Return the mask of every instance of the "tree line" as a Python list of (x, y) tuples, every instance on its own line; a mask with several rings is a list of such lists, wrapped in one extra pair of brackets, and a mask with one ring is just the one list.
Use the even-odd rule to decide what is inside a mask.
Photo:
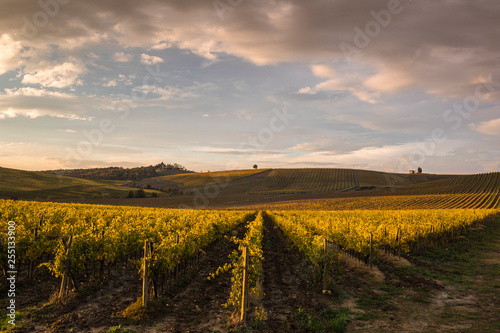
[(87, 179), (102, 180), (139, 180), (166, 175), (191, 172), (181, 165), (176, 163), (168, 164), (161, 162), (160, 164), (133, 168), (113, 167), (81, 169), (66, 169), (43, 171), (46, 173), (65, 176)]

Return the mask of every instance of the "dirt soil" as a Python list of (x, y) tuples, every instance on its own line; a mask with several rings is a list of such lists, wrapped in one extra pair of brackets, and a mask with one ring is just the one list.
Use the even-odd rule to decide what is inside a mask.
[(264, 260), (263, 264), (264, 276), (263, 282), (265, 295), (262, 302), (267, 317), (262, 326), (264, 332), (310, 332), (307, 328), (300, 324), (299, 308), (306, 314), (319, 313), (324, 310), (336, 306), (330, 297), (322, 294), (321, 286), (311, 286), (310, 281), (312, 271), (297, 252), (291, 249), (280, 229), (266, 218), (264, 226), (265, 230), (263, 241), (263, 252)]

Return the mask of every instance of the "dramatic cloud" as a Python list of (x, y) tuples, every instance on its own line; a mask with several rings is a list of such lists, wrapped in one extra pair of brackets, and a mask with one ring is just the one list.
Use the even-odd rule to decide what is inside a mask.
[[(376, 159), (381, 167), (384, 155), (395, 156), (410, 148), (410, 143), (425, 140), (434, 128), (445, 128), (449, 136), (466, 141), (471, 146), (481, 146), (491, 136), (498, 135), (498, 116), (491, 111), (500, 102), (500, 24), (500, 3), (495, 0), (419, 0), (325, 1), (321, 0), (235, 1), (121, 0), (49, 1), (7, 0), (0, 3), (0, 122), (18, 131), (2, 134), (18, 138), (17, 133), (29, 134), (27, 129), (40, 126), (39, 136), (30, 136), (34, 142), (54, 131), (60, 136), (51, 141), (77, 146), (84, 136), (76, 134), (97, 129), (100, 119), (115, 119), (117, 131), (102, 137), (115, 146), (136, 144), (147, 153), (137, 157), (138, 165), (145, 156), (152, 161), (168, 152), (179, 163), (192, 162), (203, 168), (205, 162), (212, 168), (225, 163), (224, 155), (238, 151), (233, 142), (250, 136), (258, 144), (259, 158), (270, 166), (302, 165), (324, 163), (360, 166), (353, 159), (367, 161), (364, 155)], [(475, 159), (481, 168), (494, 168), (500, 156), (453, 146), (442, 156), (456, 162)], [(287, 105), (297, 118), (282, 128), (270, 123), (274, 107)], [(222, 145), (220, 153), (190, 152), (190, 148), (201, 143)], [(93, 119), (75, 133), (65, 132), (71, 119)], [(81, 157), (87, 165), (98, 160), (97, 155)], [(118, 152), (111, 160), (134, 162)], [(350, 153), (341, 158), (328, 155), (333, 152)], [(65, 151), (59, 143), (51, 152)], [(64, 157), (52, 155), (50, 164)], [(211, 156), (202, 162), (197, 153)], [(268, 154), (264, 151), (286, 153)]]

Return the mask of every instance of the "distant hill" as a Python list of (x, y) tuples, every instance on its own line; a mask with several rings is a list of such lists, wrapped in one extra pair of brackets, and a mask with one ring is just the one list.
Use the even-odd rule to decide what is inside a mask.
[(47, 173), (19, 170), (0, 167), (0, 198), (5, 199), (30, 199), (65, 198), (94, 197), (125, 197), (131, 189), (124, 186), (128, 181), (98, 180), (91, 180), (75, 178), (64, 176), (58, 176)]
[(136, 187), (144, 187), (158, 189), (164, 191), (168, 189), (177, 190), (201, 190), (205, 187), (217, 186), (220, 194), (236, 195), (241, 194), (287, 194), (310, 193), (330, 193), (371, 189), (398, 188), (453, 177), (444, 175), (410, 174), (398, 174), (364, 170), (324, 168), (305, 168), (301, 169), (265, 169), (237, 170), (197, 173), (190, 173), (151, 178), (131, 183)]
[(85, 179), (104, 180), (139, 180), (167, 175), (172, 175), (193, 172), (188, 170), (183, 166), (176, 163), (172, 164), (166, 164), (162, 162), (160, 164), (133, 168), (114, 167), (82, 169), (66, 169), (43, 171), (45, 173), (49, 174), (73, 177)]

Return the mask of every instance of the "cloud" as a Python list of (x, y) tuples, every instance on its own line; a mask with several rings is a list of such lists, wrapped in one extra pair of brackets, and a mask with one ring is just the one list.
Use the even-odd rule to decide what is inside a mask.
[(251, 120), (253, 118), (253, 114), (252, 113), (245, 109), (240, 109), (233, 112), (233, 114), (234, 114), (239, 118), (247, 120)]
[(126, 63), (132, 61), (133, 57), (133, 54), (126, 54), (123, 52), (115, 52), (112, 57), (114, 61), (122, 62)]
[(44, 89), (39, 89), (31, 87), (20, 87), (22, 88), (5, 89), (5, 96), (29, 96), (34, 97), (49, 96), (63, 98), (69, 98), (73, 97), (72, 95), (55, 91), (52, 91)]
[(329, 66), (325, 65), (312, 65), (310, 66), (312, 71), (315, 76), (325, 78), (332, 78), (335, 76), (335, 72), (334, 69)]
[[(500, 30), (496, 21), (500, 14), (500, 7), (495, 0), (480, 0), (472, 2), (467, 0), (426, 0), (400, 3), (400, 11), (391, 15), (387, 22), (381, 25), (373, 14), (388, 10), (388, 0), (374, 0), (362, 5), (350, 0), (328, 1), (317, 0), (305, 1), (273, 1), (257, 0), (229, 8), (222, 19), (211, 1), (195, 0), (189, 2), (149, 0), (139, 2), (112, 0), (108, 1), (92, 0), (60, 6), (58, 14), (49, 18), (47, 24), (39, 28), (35, 39), (20, 37), (19, 17), (25, 17), (29, 20), (42, 9), (38, 3), (25, 0), (8, 0), (0, 12), (0, 29), (14, 40), (8, 43), (13, 55), (20, 53), (20, 46), (38, 49), (51, 44), (74, 54), (93, 45), (118, 43), (125, 48), (140, 47), (157, 50), (173, 47), (186, 50), (214, 62), (227, 55), (237, 56), (259, 66), (287, 62), (323, 63), (312, 68), (318, 77), (333, 78), (326, 66), (337, 69), (345, 64), (347, 60), (340, 43), (355, 44), (357, 29), (366, 35), (367, 43), (358, 49), (359, 55), (351, 59), (367, 89), (383, 92), (393, 92), (406, 87), (416, 87), (437, 95), (447, 97), (467, 96), (475, 88), (470, 83), (471, 79), (482, 73), (492, 73), (496, 77), (500, 76), (498, 60)], [(18, 67), (16, 57), (7, 56), (0, 71)], [(375, 100), (369, 91), (357, 90), (353, 93), (364, 100), (371, 102)], [(161, 58), (144, 54), (140, 60), (145, 64), (159, 63)], [(378, 33), (367, 35), (365, 31), (369, 24), (379, 26)]]
[(364, 86), (372, 91), (391, 93), (399, 90), (406, 87), (410, 86), (413, 82), (413, 78), (404, 70), (399, 70), (388, 68), (386, 68), (381, 70), (376, 74), (370, 77), (363, 82)]
[(151, 45), (151, 49), (156, 50), (163, 50), (172, 47), (173, 45), (169, 43), (165, 42), (161, 42), (159, 43), (152, 46)]
[(481, 133), (485, 134), (494, 135), (500, 135), (500, 118), (496, 119), (495, 119), (477, 124), (470, 124), (469, 127), (474, 130)]
[(194, 148), (191, 148), (190, 152), (197, 153), (213, 154), (228, 155), (283, 155), (287, 152), (267, 150), (245, 149), (222, 148), (212, 147), (198, 147)]
[(117, 86), (117, 82), (115, 80), (111, 80), (109, 81), (104, 85), (107, 87), (113, 87)]
[(334, 143), (332, 139), (323, 139), (313, 142), (307, 142), (298, 144), (292, 147), (287, 149), (288, 150), (296, 152), (306, 152), (325, 151), (325, 149), (330, 149)]
[(465, 145), (464, 142), (457, 140), (448, 140), (448, 141), (435, 145), (430, 144), (430, 141), (418, 141), (399, 144), (391, 144), (380, 146), (370, 146), (344, 153), (337, 153), (333, 151), (314, 151), (296, 156), (288, 156), (283, 160), (289, 163), (308, 165), (318, 164), (329, 165), (335, 165), (339, 167), (350, 167), (365, 169), (394, 171), (397, 172), (406, 172), (406, 167), (412, 166), (409, 161), (414, 161), (418, 159), (418, 163), (429, 163), (433, 160), (440, 157), (452, 155), (455, 150)]
[(38, 84), (44, 87), (64, 88), (75, 85), (82, 85), (82, 81), (78, 78), (87, 71), (86, 67), (78, 61), (74, 60), (70, 60), (60, 64), (52, 64), (46, 63), (42, 65), (42, 69), (36, 70), (30, 73), (24, 74), (22, 81), (23, 84)]
[(155, 97), (165, 101), (168, 100), (177, 100), (177, 101), (186, 99), (191, 98), (197, 97), (198, 95), (189, 89), (182, 89), (175, 87), (162, 87), (150, 85), (143, 85), (140, 87), (135, 89), (135, 91), (139, 91), (147, 95), (156, 95)]
[(65, 93), (58, 92), (45, 89), (40, 89), (29, 87), (23, 87), (15, 89), (5, 89), (5, 93), (0, 95), (0, 119), (13, 118), (21, 116), (33, 119), (44, 116), (70, 119), (71, 120), (88, 120), (92, 119), (87, 110), (88, 100)]
[[(376, 104), (381, 93), (368, 88), (364, 85), (363, 78), (359, 74), (353, 73), (343, 73), (343, 75), (337, 75), (336, 77), (320, 83), (313, 87), (305, 87), (298, 90), (298, 94), (315, 94), (322, 91), (347, 91), (360, 100), (372, 104)], [(321, 73), (327, 74), (322, 69)]]
[(141, 63), (147, 65), (152, 65), (164, 62), (165, 61), (161, 58), (156, 56), (152, 56), (144, 53), (142, 54), (141, 55)]
[(17, 68), (22, 64), (21, 52), (23, 48), (20, 41), (14, 40), (10, 35), (6, 34), (2, 34), (0, 37), (0, 50), (1, 48), (0, 57), (0, 75)]

